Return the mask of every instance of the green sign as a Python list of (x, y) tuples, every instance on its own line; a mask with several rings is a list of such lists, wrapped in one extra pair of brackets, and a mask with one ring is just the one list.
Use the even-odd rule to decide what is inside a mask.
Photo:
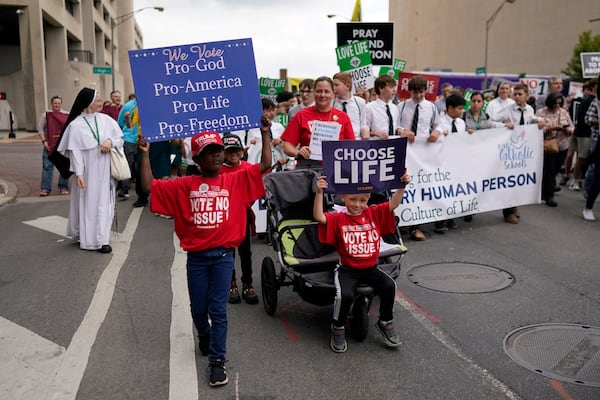
[(341, 71), (349, 72), (352, 76), (353, 80), (353, 92), (356, 92), (358, 88), (369, 89), (374, 86), (373, 67), (369, 45), (369, 41), (360, 41), (341, 46), (336, 48), (337, 61)]
[(354, 42), (347, 45), (341, 46), (336, 48), (337, 61), (341, 71), (348, 71), (369, 65), (372, 65), (371, 55), (369, 46), (369, 42), (365, 40), (365, 41)]
[(279, 123), (285, 127), (287, 127), (288, 121), (288, 114), (276, 114), (276, 115), (273, 121)]
[(96, 74), (104, 74), (108, 75), (112, 74), (112, 67), (100, 67), (94, 66), (93, 69), (93, 73)]
[(404, 71), (406, 65), (406, 61), (404, 60), (398, 59), (394, 59), (393, 62), (393, 66), (391, 67), (381, 67), (379, 71), (379, 76), (387, 75), (391, 76), (396, 80), (400, 79), (399, 78), (399, 73)]
[(475, 73), (479, 75), (484, 74), (485, 74), (485, 69), (486, 71), (485, 67), (478, 67), (477, 69), (476, 67)]
[(284, 91), (287, 85), (287, 79), (276, 79), (260, 77), (259, 80), (259, 85), (261, 97), (270, 97), (273, 101), (280, 92)]

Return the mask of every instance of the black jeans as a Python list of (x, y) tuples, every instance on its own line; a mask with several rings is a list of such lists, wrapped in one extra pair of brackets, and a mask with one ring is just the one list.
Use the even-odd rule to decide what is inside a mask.
[(334, 326), (339, 327), (344, 326), (355, 295), (355, 289), (358, 283), (364, 283), (374, 288), (375, 292), (380, 298), (380, 307), (379, 312), (381, 321), (391, 321), (393, 318), (393, 310), (396, 288), (396, 283), (391, 277), (376, 266), (364, 269), (340, 266), (337, 266), (334, 273), (334, 282), (336, 289), (336, 295), (334, 303), (334, 315), (333, 313)]
[[(247, 213), (246, 231), (246, 235), (244, 239), (237, 249), (240, 259), (241, 268), (242, 272), (241, 281), (244, 284), (252, 284), (252, 268), (251, 235), (251, 226), (253, 217), (253, 213), (252, 209), (248, 208)], [(232, 281), (236, 281), (235, 267), (232, 274)]]

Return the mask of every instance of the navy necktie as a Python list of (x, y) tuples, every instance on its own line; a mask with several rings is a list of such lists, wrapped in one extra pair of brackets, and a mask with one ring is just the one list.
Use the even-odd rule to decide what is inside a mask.
[(452, 128), (451, 132), (457, 132), (456, 121), (454, 118), (452, 121)]
[(519, 125), (525, 125), (524, 117), (524, 113), (525, 109), (521, 108), (518, 108), (518, 109), (521, 113)]
[(346, 108), (347, 103), (345, 100), (343, 103), (342, 101), (343, 112), (347, 113), (347, 106)]
[(393, 134), (393, 120), (390, 109), (388, 104), (386, 104), (386, 111), (388, 118), (388, 136), (392, 136)]
[(413, 119), (411, 125), (411, 131), (414, 132), (415, 136), (417, 135), (418, 124), (419, 116), (419, 105), (417, 104), (415, 108), (415, 113), (414, 111)]

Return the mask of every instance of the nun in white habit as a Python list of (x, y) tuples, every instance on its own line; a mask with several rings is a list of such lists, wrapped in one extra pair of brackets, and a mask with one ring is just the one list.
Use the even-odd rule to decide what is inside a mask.
[(110, 253), (112, 249), (109, 243), (111, 227), (114, 215), (116, 192), (116, 181), (111, 177), (110, 166), (110, 149), (114, 147), (122, 151), (123, 143), (122, 132), (117, 123), (110, 116), (98, 112), (102, 107), (102, 99), (94, 89), (84, 88), (77, 95), (64, 128), (57, 150), (70, 159), (70, 170), (75, 174), (76, 184), (72, 186), (67, 232), (67, 236), (79, 239), (81, 249), (98, 251), (102, 253)]

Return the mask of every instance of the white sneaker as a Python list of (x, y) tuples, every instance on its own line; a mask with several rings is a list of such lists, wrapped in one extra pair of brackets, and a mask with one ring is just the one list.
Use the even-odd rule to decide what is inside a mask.
[(574, 180), (569, 186), (569, 190), (576, 191), (580, 191), (581, 189), (581, 188), (578, 181)]
[(583, 215), (584, 220), (591, 221), (595, 221), (595, 217), (593, 211), (590, 209), (584, 209), (582, 213)]

